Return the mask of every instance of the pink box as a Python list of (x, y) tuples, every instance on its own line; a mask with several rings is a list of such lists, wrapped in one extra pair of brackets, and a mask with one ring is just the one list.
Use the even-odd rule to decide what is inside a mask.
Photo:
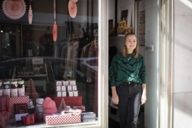
[(47, 125), (54, 125), (65, 124), (80, 123), (81, 121), (81, 115), (80, 114), (76, 115), (68, 114), (56, 114), (54, 115), (50, 115), (45, 117), (45, 121)]
[(14, 105), (15, 104), (28, 103), (29, 101), (29, 96), (22, 96), (18, 97), (11, 97), (9, 100), (10, 109), (11, 113), (13, 113), (13, 109)]

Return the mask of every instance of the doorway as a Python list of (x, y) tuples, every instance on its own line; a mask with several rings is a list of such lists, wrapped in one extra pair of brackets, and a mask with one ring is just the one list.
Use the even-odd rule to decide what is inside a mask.
[[(114, 54), (119, 52), (122, 46), (124, 38), (124, 34), (128, 31), (133, 31), (137, 35), (140, 45), (140, 53), (144, 56), (146, 68), (146, 72), (147, 80), (146, 78), (147, 88), (147, 95), (148, 99), (146, 104), (142, 108), (140, 114), (140, 128), (169, 128), (171, 125), (171, 121), (172, 117), (171, 112), (172, 101), (170, 93), (172, 85), (172, 83), (167, 79), (172, 80), (171, 69), (172, 57), (172, 44), (169, 39), (172, 35), (172, 15), (171, 8), (173, 8), (172, 1), (167, 2), (162, 0), (112, 0), (109, 4), (109, 22), (108, 20), (109, 26), (109, 67), (110, 65), (111, 59)], [(109, 128), (118, 128), (118, 124), (117, 107), (111, 105), (109, 100)], [(166, 28), (161, 28), (160, 26), (164, 26)], [(125, 26), (127, 22), (128, 26)], [(110, 94), (110, 88), (109, 90), (109, 96)], [(170, 121), (165, 121), (165, 119)], [(168, 32), (165, 34), (164, 32)], [(163, 115), (165, 116), (163, 119)]]

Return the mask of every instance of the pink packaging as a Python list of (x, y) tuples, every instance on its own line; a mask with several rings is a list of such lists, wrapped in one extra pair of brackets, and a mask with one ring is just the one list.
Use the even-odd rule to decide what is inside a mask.
[(50, 98), (51, 97), (46, 97), (43, 103), (43, 110), (45, 115), (50, 114), (55, 114), (57, 111), (57, 109), (55, 101)]
[(51, 125), (68, 124), (77, 123), (79, 123), (81, 122), (81, 115), (80, 114), (76, 115), (70, 114), (71, 113), (67, 114), (58, 114), (46, 116), (45, 119), (46, 124)]

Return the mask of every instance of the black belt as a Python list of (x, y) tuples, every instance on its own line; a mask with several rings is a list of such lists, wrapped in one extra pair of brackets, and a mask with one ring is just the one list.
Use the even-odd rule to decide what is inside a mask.
[(123, 82), (119, 85), (139, 85), (139, 83), (132, 82), (128, 81), (129, 82)]

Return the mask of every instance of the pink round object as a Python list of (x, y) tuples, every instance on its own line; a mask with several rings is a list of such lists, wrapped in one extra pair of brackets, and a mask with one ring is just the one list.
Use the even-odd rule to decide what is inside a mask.
[(57, 112), (56, 104), (55, 101), (53, 101), (50, 97), (46, 97), (43, 103), (43, 108), (44, 114), (53, 114)]
[(26, 10), (26, 6), (24, 0), (4, 0), (2, 6), (3, 11), (6, 16), (11, 19), (15, 20), (20, 18), (25, 14)]
[(69, 15), (73, 18), (75, 18), (77, 14), (77, 6), (76, 2), (72, 2), (71, 0), (68, 2), (68, 7)]

